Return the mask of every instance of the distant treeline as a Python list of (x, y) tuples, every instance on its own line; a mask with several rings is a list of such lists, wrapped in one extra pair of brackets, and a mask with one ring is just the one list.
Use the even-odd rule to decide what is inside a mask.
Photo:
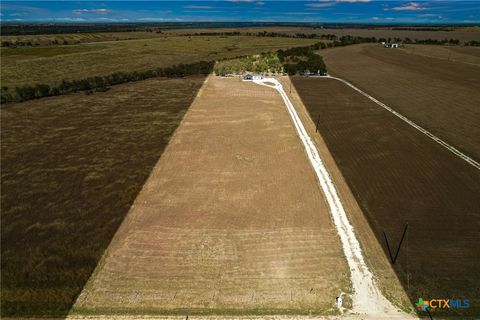
[[(249, 32), (202, 32), (183, 34), (186, 36), (240, 36), (273, 37), (293, 38), (314, 39), (318, 39), (334, 41), (344, 41), (341, 39), (356, 39), (361, 41), (357, 43), (366, 42), (358, 39), (369, 39), (369, 42), (393, 42), (408, 44), (420, 44), (443, 45), (461, 45), (461, 41), (457, 39), (444, 39), (440, 40), (436, 39), (423, 39), (397, 38), (399, 37), (392, 38), (362, 37), (346, 35), (347, 36), (339, 36), (332, 34), (309, 34), (301, 33), (291, 34), (276, 32), (271, 32), (264, 31), (255, 33)], [(478, 46), (478, 41), (471, 41), (463, 43), (466, 46)], [(410, 28), (405, 30), (411, 30)]]
[(235, 31), (237, 32), (205, 32), (187, 33), (181, 35), (188, 36), (244, 36), (267, 37), (271, 37), (294, 38), (313, 39), (332, 40), (336, 40), (339, 38), (333, 34), (311, 34), (299, 33), (291, 34), (276, 32), (269, 32), (265, 31), (257, 32), (241, 32)]
[[(314, 26), (310, 23), (282, 23), (260, 22), (146, 22), (110, 23), (30, 23), (8, 22), (1, 22), (1, 35), (28, 35), (78, 33), (120, 32), (145, 31), (153, 31), (179, 29), (204, 29), (227, 28), (264, 27), (279, 27), (283, 26), (296, 27), (309, 27)], [(313, 25), (318, 26), (318, 24)]]
[[(332, 34), (310, 34), (300, 33), (290, 34), (278, 32), (269, 32), (265, 31), (259, 32), (247, 32), (234, 31), (230, 32), (206, 32), (186, 33), (181, 35), (186, 36), (221, 36), (225, 37), (230, 36), (244, 36), (267, 37), (297, 38), (306, 39), (317, 39), (335, 41), (342, 41), (342, 39), (369, 39), (369, 42), (394, 42), (406, 44), (419, 44), (442, 45), (462, 45), (461, 41), (457, 39), (444, 39), (440, 40), (436, 39), (411, 39), (407, 37), (405, 38), (385, 38), (350, 36), (351, 35), (339, 36)], [(37, 46), (41, 44), (30, 41), (32, 40), (24, 41), (5, 40), (1, 42), (1, 47), (12, 47), (10, 48), (21, 47)], [(48, 44), (53, 45), (60, 45), (77, 44), (81, 41), (53, 40)], [(478, 46), (478, 41), (474, 41), (464, 42), (464, 46)], [(143, 31), (162, 33), (161, 30), (148, 29)]]
[(85, 32), (89, 33), (96, 32), (120, 32), (139, 31), (177, 29), (204, 29), (227, 28), (268, 27), (299, 27), (315, 29), (378, 29), (400, 30), (437, 31), (453, 31), (457, 27), (468, 27), (474, 25), (469, 23), (452, 25), (436, 25), (406, 24), (393, 26), (389, 24), (333, 23), (303, 23), (297, 22), (291, 23), (281, 22), (153, 22), (103, 23), (32, 23), (12, 22), (1, 22), (2, 35), (50, 34), (72, 33)]
[(413, 31), (445, 31), (449, 32), (454, 31), (454, 28), (452, 27), (391, 27), (390, 30), (394, 30)]
[(109, 86), (130, 82), (143, 80), (155, 77), (181, 77), (200, 74), (206, 75), (212, 72), (215, 62), (213, 61), (201, 61), (189, 64), (181, 64), (168, 67), (144, 71), (122, 72), (116, 72), (106, 76), (98, 76), (77, 80), (64, 80), (56, 86), (50, 86), (46, 84), (38, 84), (31, 86), (29, 85), (17, 87), (11, 92), (8, 87), (1, 87), (1, 103), (14, 102), (18, 102), (45, 97), (66, 94), (80, 91), (84, 91), (88, 94), (98, 91), (106, 91)]
[[(21, 41), (3, 40), (5, 41), (1, 41), (1, 47), (8, 47), (12, 48), (19, 47), (31, 47), (40, 46), (40, 42), (32, 42), (31, 40)], [(75, 44), (79, 44), (82, 42), (78, 40), (72, 41), (62, 40), (60, 41), (56, 39), (49, 42), (49, 45), (64, 45)]]
[[(80, 24), (64, 23), (66, 24), (19, 24), (3, 23), (1, 26), (1, 31), (2, 35), (28, 35), (51, 34), (80, 33), (116, 32), (152, 31), (158, 30), (159, 26), (157, 25), (136, 24), (130, 23), (118, 23), (108, 24), (102, 23)], [(162, 28), (168, 28), (170, 25), (162, 25)]]

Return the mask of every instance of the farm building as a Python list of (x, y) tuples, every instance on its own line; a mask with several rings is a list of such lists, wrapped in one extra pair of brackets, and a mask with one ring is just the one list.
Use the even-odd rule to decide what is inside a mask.
[(386, 48), (398, 48), (399, 46), (399, 44), (397, 43), (387, 43), (385, 44), (384, 44)]
[(317, 72), (312, 72), (307, 69), (303, 74), (305, 76), (326, 76), (327, 74), (326, 72), (319, 70), (315, 71)]
[(253, 80), (259, 80), (263, 79), (263, 75), (258, 73), (254, 74), (246, 74), (243, 76), (243, 80), (248, 80), (246, 81)]

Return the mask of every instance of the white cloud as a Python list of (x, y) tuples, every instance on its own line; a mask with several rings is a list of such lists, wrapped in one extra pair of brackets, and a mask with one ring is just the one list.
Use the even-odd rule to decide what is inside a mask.
[(375, 20), (380, 20), (380, 18), (378, 17), (373, 17), (370, 19)]
[(266, 3), (262, 1), (259, 1), (254, 3), (257, 5), (263, 5)]
[(383, 9), (385, 10), (404, 11), (414, 11), (427, 10), (427, 8), (423, 7), (420, 3), (412, 2), (405, 5), (388, 9), (389, 8)]
[(242, 3), (252, 3), (256, 1), (254, 0), (226, 0), (227, 2)]
[(107, 14), (111, 12), (111, 10), (107, 9), (77, 9), (73, 10), (73, 13), (78, 14), (88, 13), (103, 14)]

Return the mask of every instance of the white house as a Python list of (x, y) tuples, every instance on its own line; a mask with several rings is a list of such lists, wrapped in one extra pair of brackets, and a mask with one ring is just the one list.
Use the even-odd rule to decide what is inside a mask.
[(263, 75), (259, 73), (256, 73), (252, 75), (253, 74), (248, 73), (244, 75), (243, 78), (244, 81), (259, 80), (263, 79)]
[(398, 48), (399, 46), (399, 44), (397, 43), (389, 43), (385, 44), (385, 47), (388, 48)]
[(259, 80), (263, 79), (263, 75), (258, 73), (257, 73), (253, 75), (253, 80)]

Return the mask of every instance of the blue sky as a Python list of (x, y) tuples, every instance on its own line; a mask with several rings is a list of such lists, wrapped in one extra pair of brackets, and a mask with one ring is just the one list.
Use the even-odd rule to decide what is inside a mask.
[(27, 22), (31, 21), (46, 22), (153, 22), (196, 21), (247, 21), (270, 22), (328, 22), (397, 23), (480, 23), (480, 1), (443, 1), (439, 0), (421, 1), (396, 1), (350, 0), (282, 1), (260, 0), (220, 0), (216, 1), (32, 1), (1, 1), (1, 21)]

